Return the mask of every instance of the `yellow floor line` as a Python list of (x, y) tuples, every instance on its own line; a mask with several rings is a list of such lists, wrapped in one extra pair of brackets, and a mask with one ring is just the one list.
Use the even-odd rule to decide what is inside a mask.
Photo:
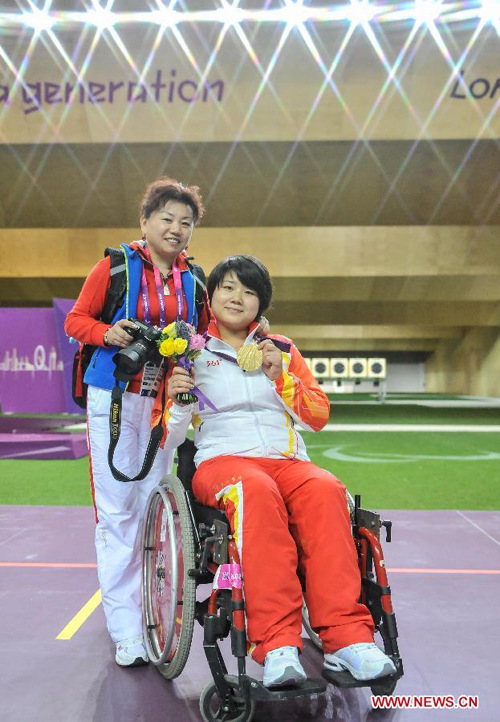
[(101, 602), (101, 590), (99, 589), (91, 598), (77, 613), (57, 636), (56, 639), (61, 640), (70, 640)]

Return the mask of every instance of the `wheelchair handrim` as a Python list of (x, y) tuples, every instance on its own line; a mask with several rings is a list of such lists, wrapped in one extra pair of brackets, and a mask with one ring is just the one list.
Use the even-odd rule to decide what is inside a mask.
[[(143, 577), (143, 602), (145, 613), (145, 622), (146, 628), (145, 641), (148, 653), (153, 664), (160, 665), (167, 663), (175, 653), (175, 648), (171, 651), (173, 641), (177, 631), (178, 585), (179, 576), (177, 543), (174, 516), (167, 490), (162, 487), (157, 487), (152, 494), (148, 503), (146, 526), (144, 534), (144, 558), (146, 572)], [(168, 587), (159, 590), (157, 586), (159, 575), (156, 554), (164, 554), (157, 547), (156, 541), (159, 535), (161, 545), (163, 529), (168, 531), (168, 535), (170, 554), (171, 583), (169, 587), (170, 593), (170, 607), (166, 621), (168, 630), (165, 640), (163, 635), (164, 631), (164, 624), (160, 626), (156, 621), (164, 616), (159, 611), (167, 605), (162, 598), (160, 606), (157, 596), (147, 594), (147, 588), (153, 588), (153, 573), (157, 574), (154, 588), (158, 590), (158, 594), (161, 598)], [(164, 507), (159, 514), (160, 506)]]

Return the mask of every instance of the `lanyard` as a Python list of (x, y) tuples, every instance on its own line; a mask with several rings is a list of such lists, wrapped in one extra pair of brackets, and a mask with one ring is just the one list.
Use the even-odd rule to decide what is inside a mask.
[(177, 260), (174, 260), (172, 267), (177, 306), (177, 315), (176, 320), (182, 320), (183, 313), (184, 307), (184, 303), (182, 287), (181, 274), (180, 270), (177, 264)]
[[(148, 248), (144, 247), (144, 253), (153, 266), (154, 275), (159, 307), (159, 322), (162, 329), (166, 324), (166, 315), (164, 291), (164, 287), (159, 269), (154, 265)], [(177, 305), (177, 320), (181, 320), (183, 315), (184, 305), (181, 276), (176, 259), (172, 266)], [(147, 325), (152, 323), (150, 306), (147, 287), (146, 275), (144, 266), (142, 268), (141, 291), (144, 321)]]
[[(159, 322), (161, 327), (166, 326), (166, 318), (164, 292), (161, 275), (156, 266), (153, 266), (154, 272), (156, 289), (158, 298), (159, 310)], [(141, 284), (141, 292), (143, 307), (143, 312), (144, 322), (149, 325), (152, 323), (145, 270), (143, 265)]]

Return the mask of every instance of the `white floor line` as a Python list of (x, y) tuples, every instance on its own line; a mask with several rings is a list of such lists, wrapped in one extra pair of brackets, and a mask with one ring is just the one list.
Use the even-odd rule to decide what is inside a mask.
[(26, 527), (24, 527), (19, 529), (8, 537), (7, 538), (0, 541), (0, 545), (2, 545), (10, 541), (18, 536), (24, 532), (26, 532)]
[(455, 432), (469, 432), (473, 433), (500, 432), (500, 425), (457, 425), (435, 424), (327, 424), (322, 430), (327, 431), (374, 432)]
[(491, 540), (496, 544), (500, 546), (500, 541), (491, 536), (490, 534), (483, 529), (477, 524), (466, 516), (464, 513), (459, 510), (456, 510), (456, 512), (477, 529)]
[(87, 426), (85, 422), (81, 422), (83, 423), (73, 424), (75, 425), (61, 427), (61, 429), (65, 432), (75, 432), (82, 431), (82, 432), (86, 430)]

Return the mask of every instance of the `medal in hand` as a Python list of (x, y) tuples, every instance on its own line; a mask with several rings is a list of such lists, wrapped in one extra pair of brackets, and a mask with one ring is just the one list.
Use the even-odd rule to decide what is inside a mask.
[(263, 354), (256, 344), (252, 343), (241, 346), (237, 353), (237, 364), (245, 371), (256, 371), (262, 366), (263, 358)]

